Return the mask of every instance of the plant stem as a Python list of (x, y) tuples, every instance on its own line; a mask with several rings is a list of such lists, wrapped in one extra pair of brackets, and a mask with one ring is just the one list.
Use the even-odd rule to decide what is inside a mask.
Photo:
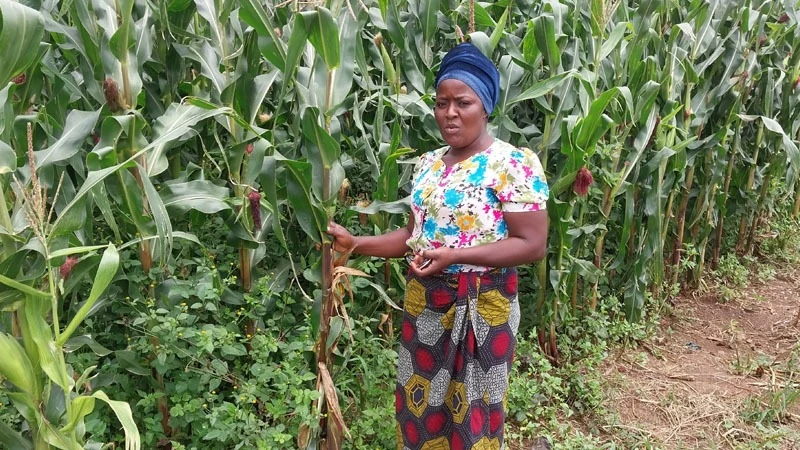
[(242, 280), (242, 288), (244, 292), (250, 292), (252, 285), (251, 278), (251, 266), (250, 261), (251, 261), (249, 249), (243, 246), (240, 246), (240, 262), (239, 260), (240, 273)]
[[(747, 182), (744, 190), (748, 196), (753, 187), (758, 160), (760, 147), (763, 139), (763, 122), (760, 122), (758, 130), (756, 135), (755, 146), (753, 153), (752, 163), (749, 169)], [(745, 242), (745, 236), (747, 229), (749, 215), (744, 215), (741, 220), (739, 230), (738, 239), (735, 252), (740, 253), (743, 251)]]
[(746, 256), (752, 253), (755, 243), (755, 234), (760, 225), (767, 196), (769, 189), (772, 173), (767, 173), (763, 180), (759, 197), (749, 230), (745, 251)]
[(735, 132), (734, 139), (727, 166), (722, 196), (722, 208), (719, 212), (718, 217), (715, 241), (712, 260), (712, 268), (717, 268), (721, 250), (724, 227), (724, 222), (726, 207), (733, 170), (735, 164), (737, 151), (740, 144), (740, 128), (738, 125)]
[(685, 179), (685, 185), (678, 211), (677, 220), (677, 227), (676, 231), (677, 235), (673, 250), (672, 265), (672, 285), (677, 284), (680, 271), (679, 267), (681, 259), (682, 252), (686, 211), (692, 187), (695, 168), (695, 165), (691, 165)]
[[(5, 229), (7, 233), (13, 233), (13, 227), (6, 202), (4, 181), (0, 180), (0, 225)], [(10, 236), (3, 234), (0, 238), (0, 243), (2, 243), (2, 250), (0, 250), (0, 255), (4, 259), (13, 254), (16, 249), (15, 241)]]
[[(388, 335), (390, 343), (394, 337), (393, 331), (393, 327), (392, 316), (393, 312), (391, 306), (387, 303), (385, 306), (385, 313), (387, 316)], [(385, 289), (389, 289), (391, 281), (391, 264), (390, 259), (386, 258), (384, 261), (384, 285)]]
[(795, 196), (795, 200), (792, 212), (792, 217), (797, 218), (800, 214), (800, 182), (796, 182)]
[[(127, 109), (132, 107), (132, 96), (130, 84), (130, 76), (128, 70), (128, 56), (127, 50), (122, 53), (122, 57), (120, 61), (123, 86), (123, 96), (125, 103), (124, 107)], [(118, 15), (122, 9), (119, 0), (115, 0), (115, 8)], [(129, 137), (133, 140), (133, 135)], [(124, 17), (120, 20), (126, 20)], [(128, 20), (132, 20), (132, 18), (128, 18)]]

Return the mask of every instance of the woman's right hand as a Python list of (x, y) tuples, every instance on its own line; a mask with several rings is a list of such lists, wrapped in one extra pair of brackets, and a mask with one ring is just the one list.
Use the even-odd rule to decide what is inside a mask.
[(333, 237), (333, 249), (338, 252), (343, 253), (353, 251), (356, 245), (356, 238), (344, 227), (332, 221), (328, 223), (327, 233)]

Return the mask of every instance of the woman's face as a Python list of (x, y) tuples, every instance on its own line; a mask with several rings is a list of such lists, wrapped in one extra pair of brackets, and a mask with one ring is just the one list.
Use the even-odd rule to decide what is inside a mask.
[(480, 151), (485, 149), (472, 147), (482, 147), (482, 137), (487, 136), (486, 126), (488, 121), (486, 112), (480, 99), (474, 91), (462, 81), (453, 79), (448, 79), (440, 82), (436, 92), (435, 117), (442, 136), (446, 143), (454, 150)]

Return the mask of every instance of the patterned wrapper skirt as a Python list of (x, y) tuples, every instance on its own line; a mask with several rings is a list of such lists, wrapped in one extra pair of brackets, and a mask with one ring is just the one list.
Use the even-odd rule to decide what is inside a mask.
[(399, 355), (396, 401), (398, 450), (498, 450), (503, 449), (503, 434), (508, 377), (513, 361), (520, 315), (517, 293), (517, 272), (513, 267), (481, 273), (442, 274), (423, 278), (410, 274), (407, 282)]

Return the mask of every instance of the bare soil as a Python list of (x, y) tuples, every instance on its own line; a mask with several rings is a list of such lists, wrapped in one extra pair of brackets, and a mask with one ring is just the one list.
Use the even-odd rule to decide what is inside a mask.
[(773, 449), (800, 450), (800, 397), (800, 326), (797, 322), (800, 305), (800, 271), (790, 270), (765, 283), (745, 289), (732, 302), (724, 303), (714, 294), (715, 288), (705, 289), (706, 293), (689, 294), (676, 298), (672, 316), (665, 319), (657, 336), (639, 347), (611, 356), (605, 368), (609, 398), (608, 407), (618, 418), (601, 427), (606, 439), (628, 448), (701, 449)]

